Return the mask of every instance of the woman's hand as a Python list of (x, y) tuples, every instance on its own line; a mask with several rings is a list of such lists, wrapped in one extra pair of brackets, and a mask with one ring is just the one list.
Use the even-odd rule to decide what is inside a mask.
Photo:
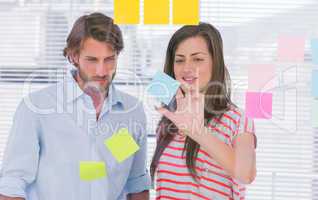
[(5, 196), (0, 194), (0, 200), (26, 200), (24, 198), (16, 197), (11, 197)]
[[(226, 144), (217, 138), (212, 134), (204, 134), (212, 131), (205, 127), (204, 126), (204, 95), (193, 88), (183, 85), (182, 88), (178, 90), (176, 98), (177, 104), (177, 108), (175, 112), (172, 112), (164, 108), (157, 108), (158, 112), (165, 116), (175, 124), (179, 130), (179, 134), (187, 135), (198, 143), (210, 156), (216, 160), (228, 174), (246, 184), (252, 183), (256, 175), (256, 167), (254, 137), (252, 134), (246, 133), (248, 134), (242, 133), (237, 138), (234, 147)], [(182, 90), (185, 94), (183, 95)]]
[(176, 111), (172, 112), (167, 109), (162, 107), (160, 108), (156, 108), (157, 111), (166, 117), (170, 120), (176, 125), (179, 130), (179, 134), (186, 135), (194, 139), (194, 137), (201, 133), (202, 130), (204, 130), (204, 109), (205, 101), (204, 94), (200, 93), (198, 87), (192, 87), (186, 84), (187, 83), (182, 83), (181, 88), (178, 89), (176, 97), (177, 107)]

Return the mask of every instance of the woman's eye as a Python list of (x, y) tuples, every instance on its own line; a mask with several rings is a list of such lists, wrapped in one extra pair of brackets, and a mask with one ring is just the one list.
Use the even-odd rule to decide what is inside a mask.
[(199, 61), (203, 61), (204, 59), (199, 58), (195, 58), (194, 61), (199, 62)]
[(104, 61), (108, 62), (111, 62), (115, 60), (114, 58), (109, 58)]
[(176, 63), (180, 63), (184, 61), (182, 60), (175, 60)]
[(95, 62), (97, 60), (95, 59), (88, 59), (89, 62)]

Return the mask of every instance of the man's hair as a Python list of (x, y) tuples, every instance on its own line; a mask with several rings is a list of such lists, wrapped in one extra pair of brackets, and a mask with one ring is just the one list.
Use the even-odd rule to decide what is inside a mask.
[(123, 43), (122, 33), (118, 25), (114, 24), (113, 19), (101, 13), (96, 12), (88, 15), (84, 15), (77, 19), (73, 26), (71, 31), (67, 38), (66, 42), (66, 46), (64, 49), (63, 54), (69, 61), (75, 65), (77, 65), (73, 59), (74, 55), (79, 53), (84, 41), (89, 38), (92, 38), (96, 40), (101, 42), (105, 42), (111, 45), (118, 55), (124, 46)]

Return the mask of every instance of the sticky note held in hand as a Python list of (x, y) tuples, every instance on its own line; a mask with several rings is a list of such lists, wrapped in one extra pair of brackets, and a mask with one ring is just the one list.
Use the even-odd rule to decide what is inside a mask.
[(139, 146), (129, 132), (127, 128), (121, 128), (112, 136), (104, 142), (104, 143), (109, 150), (110, 150), (112, 154), (119, 163), (122, 162), (131, 156), (139, 150)]
[(84, 181), (91, 181), (103, 178), (107, 175), (105, 164), (104, 162), (86, 161), (81, 161), (80, 164), (80, 179)]
[(153, 96), (159, 101), (167, 105), (169, 104), (172, 99), (175, 95), (177, 91), (180, 86), (180, 83), (166, 74), (162, 72), (157, 72), (150, 83), (147, 88), (147, 92), (151, 95)]

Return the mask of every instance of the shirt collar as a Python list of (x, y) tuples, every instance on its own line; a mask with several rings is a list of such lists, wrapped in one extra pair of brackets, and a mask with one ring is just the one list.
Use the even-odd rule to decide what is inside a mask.
[[(66, 80), (67, 98), (67, 103), (70, 103), (76, 101), (80, 96), (85, 95), (84, 91), (81, 89), (75, 79), (75, 76), (78, 70), (72, 69), (67, 72)], [(110, 99), (111, 101), (111, 105), (113, 106), (117, 104), (122, 104), (120, 105), (124, 106), (124, 103), (123, 98), (120, 92), (118, 91), (113, 83), (111, 83), (110, 87), (109, 85), (108, 97), (104, 100)]]
[(122, 96), (120, 92), (118, 91), (113, 83), (112, 82), (109, 88), (108, 95), (108, 99), (112, 99), (111, 100), (112, 105), (121, 104), (121, 106), (125, 107), (124, 106), (124, 101)]
[(75, 79), (75, 76), (77, 72), (77, 71), (73, 69), (68, 71), (67, 70), (67, 74), (65, 80), (66, 86), (65, 90), (66, 88), (67, 99), (67, 103), (70, 103), (74, 101), (78, 98), (84, 94), (84, 93), (80, 87), (79, 86)]

